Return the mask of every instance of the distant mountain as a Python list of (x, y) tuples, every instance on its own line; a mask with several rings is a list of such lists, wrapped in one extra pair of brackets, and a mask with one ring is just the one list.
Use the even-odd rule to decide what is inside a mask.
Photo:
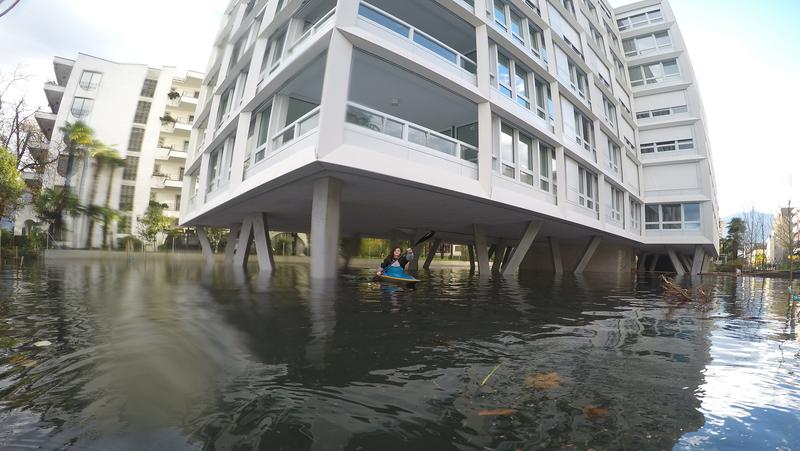
[[(760, 216), (764, 220), (765, 232), (766, 236), (769, 236), (772, 230), (773, 213), (765, 213), (756, 211), (755, 214)], [(733, 217), (738, 217), (744, 220), (746, 214), (750, 212), (742, 212), (734, 214), (721, 218), (725, 223), (725, 231), (727, 231), (727, 226)]]

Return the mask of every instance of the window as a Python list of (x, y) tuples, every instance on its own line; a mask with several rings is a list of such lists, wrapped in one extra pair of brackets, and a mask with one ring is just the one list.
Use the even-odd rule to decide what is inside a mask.
[(662, 13), (659, 9), (654, 9), (647, 12), (638, 14), (620, 19), (617, 20), (619, 30), (622, 31), (629, 29), (637, 28), (664, 21)]
[(587, 101), (589, 101), (588, 81), (586, 73), (579, 68), (571, 59), (568, 59), (568, 64), (570, 79), (570, 86), (574, 92), (578, 93), (578, 96)]
[(260, 162), (266, 155), (266, 150), (269, 139), (268, 135), (271, 112), (271, 105), (268, 105), (258, 114), (257, 131), (256, 152), (255, 152), (253, 164)]
[(513, 40), (519, 44), (524, 46), (525, 42), (523, 34), (523, 18), (512, 10), (510, 14), (511, 22), (511, 33)]
[(595, 7), (593, 3), (589, 0), (585, 0), (585, 3), (591, 15), (595, 20), (599, 19), (596, 8)]
[(86, 98), (80, 97), (75, 97), (72, 104), (71, 113), (74, 117), (79, 118), (83, 118), (87, 116), (91, 111), (93, 104), (93, 99)]
[(604, 23), (605, 29), (607, 33), (611, 38), (613, 43), (613, 47), (619, 50), (620, 48), (620, 44), (619, 40), (614, 32), (609, 26)]
[(508, 30), (507, 24), (506, 3), (500, 0), (494, 0), (494, 17), (496, 24), (500, 26), (504, 30)]
[(135, 188), (134, 186), (126, 185), (122, 185), (120, 188), (119, 209), (122, 211), (131, 211), (133, 208), (133, 203)]
[(184, 177), (185, 169), (184, 167), (179, 167), (179, 172), (178, 179), (179, 181), (183, 181)]
[(84, 70), (79, 83), (80, 87), (84, 90), (94, 90), (98, 87), (102, 77), (102, 74), (98, 72)]
[(545, 64), (547, 61), (547, 54), (543, 31), (531, 22), (529, 22), (529, 47), (534, 56), (541, 59)]
[(614, 55), (612, 53), (612, 58), (615, 64), (615, 73), (619, 79), (623, 81), (623, 82), (626, 81), (625, 71), (625, 67), (621, 60)]
[(681, 77), (676, 59), (663, 61), (629, 68), (629, 73), (631, 82), (631, 86), (641, 86), (647, 84), (663, 83)]
[[(286, 33), (285, 29), (272, 36), (268, 42), (263, 59), (261, 69), (261, 78), (263, 79), (267, 73), (270, 73), (276, 69), (280, 64), (283, 55)], [(360, 5), (359, 13), (363, 15), (362, 10), (364, 5)]]
[(141, 91), (140, 96), (144, 97), (153, 98), (157, 84), (157, 80), (151, 79), (145, 79)]
[(641, 231), (641, 204), (633, 200), (630, 200), (630, 224), (631, 230), (636, 231)]
[(595, 161), (597, 161), (596, 150), (594, 145), (595, 141), (594, 128), (592, 121), (581, 113), (576, 108), (574, 115), (574, 119), (576, 127), (576, 139), (577, 143), (582, 145), (584, 149), (592, 153)]
[(501, 92), (509, 97), (513, 97), (511, 86), (511, 79), (510, 60), (506, 56), (501, 53), (498, 53), (498, 88)]
[(501, 125), (500, 144), (501, 173), (505, 176), (513, 178), (516, 178), (515, 165), (515, 157), (516, 153), (514, 147), (514, 129), (507, 125)]
[(666, 141), (640, 144), (640, 152), (643, 154), (648, 154), (658, 152), (667, 152), (679, 150), (694, 150), (694, 144), (693, 139), (680, 139), (682, 140)]
[(181, 195), (176, 193), (175, 200), (174, 210), (178, 210), (180, 209), (181, 201)]
[(208, 169), (208, 176), (207, 187), (209, 193), (214, 191), (219, 186), (220, 168), (222, 157), (222, 146), (212, 151), (209, 158)]
[(125, 160), (125, 164), (122, 176), (123, 180), (135, 181), (137, 176), (138, 170), (139, 157), (135, 156), (127, 156)]
[(217, 128), (221, 127), (226, 119), (227, 119), (226, 115), (230, 112), (232, 103), (233, 103), (231, 98), (232, 96), (233, 87), (229, 88), (222, 94), (218, 108), (217, 119)]
[(590, 30), (592, 38), (597, 45), (600, 49), (605, 49), (604, 42), (603, 38), (600, 32), (594, 27), (590, 25)]
[(688, 107), (685, 105), (680, 105), (678, 106), (670, 107), (651, 110), (645, 111), (637, 112), (636, 117), (638, 119), (642, 119), (662, 117), (672, 115), (688, 112)]
[(143, 101), (138, 101), (136, 109), (133, 122), (141, 124), (145, 124), (149, 115), (151, 106), (151, 102)]
[(608, 165), (610, 170), (618, 175), (620, 173), (621, 157), (621, 148), (617, 145), (610, 139), (608, 139)]
[(534, 84), (535, 82), (536, 106), (536, 113), (541, 118), (549, 121), (552, 127), (554, 120), (552, 116), (552, 110), (551, 103), (552, 103), (549, 83), (535, 76)]
[(650, 54), (662, 49), (671, 47), (672, 43), (668, 31), (663, 31), (623, 40), (622, 44), (626, 56), (633, 56)]
[(579, 195), (578, 197), (580, 205), (595, 211), (598, 209), (597, 202), (597, 176), (592, 172), (587, 170), (581, 166), (578, 167), (579, 185)]
[(623, 218), (624, 214), (623, 213), (624, 195), (622, 191), (612, 186), (611, 191), (610, 206), (608, 214), (609, 215), (609, 219), (622, 225), (624, 224)]
[(608, 123), (613, 127), (611, 128), (616, 128), (616, 109), (614, 104), (611, 100), (604, 96), (603, 97), (603, 101), (604, 117), (607, 123)]
[(244, 50), (244, 47), (246, 36), (241, 36), (236, 42), (232, 50), (229, 62), (229, 69), (233, 67), (239, 60)]
[(646, 230), (699, 230), (701, 222), (700, 217), (700, 207), (699, 203), (686, 203), (684, 204), (649, 204), (645, 206), (646, 211), (645, 226)]
[(547, 192), (555, 192), (555, 155), (554, 150), (534, 137), (517, 129), (506, 123), (501, 123), (499, 152), (493, 154), (493, 167), (496, 172), (500, 172), (503, 176), (515, 179), (529, 186), (536, 187)]
[(127, 149), (129, 153), (130, 152), (140, 152), (142, 145), (144, 133), (144, 129), (136, 127), (132, 127)]
[(520, 65), (515, 65), (515, 87), (517, 103), (527, 109), (530, 109), (530, 104), (529, 97), (530, 97), (528, 81), (528, 74)]
[(570, 13), (574, 18), (576, 15), (574, 5), (572, 0), (562, 0), (562, 3), (565, 9), (570, 12)]

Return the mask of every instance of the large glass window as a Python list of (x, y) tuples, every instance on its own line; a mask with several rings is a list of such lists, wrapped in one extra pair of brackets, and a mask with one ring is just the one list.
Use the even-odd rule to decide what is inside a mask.
[(645, 220), (647, 230), (699, 230), (701, 224), (699, 203), (687, 203), (683, 204), (649, 204), (645, 206), (646, 215)]
[(137, 176), (138, 170), (139, 157), (133, 156), (127, 156), (125, 160), (125, 164), (122, 176), (123, 180), (135, 181)]
[(676, 59), (672, 59), (649, 64), (636, 66), (629, 68), (629, 73), (632, 86), (641, 86), (647, 84), (651, 84), (662, 83), (673, 80), (680, 77), (679, 67)]
[(144, 129), (137, 127), (132, 127), (127, 148), (128, 152), (140, 152), (142, 146), (144, 133)]
[(622, 191), (614, 187), (611, 187), (611, 191), (610, 206), (608, 214), (610, 219), (620, 224), (624, 224), (623, 217), (624, 216), (623, 211), (624, 195)]
[(151, 106), (151, 102), (145, 101), (138, 101), (133, 121), (135, 123), (141, 124), (145, 124), (149, 115)]
[(594, 160), (597, 161), (597, 158), (595, 144), (594, 126), (591, 120), (576, 109), (574, 115), (576, 134), (576, 141), (586, 150), (592, 153)]
[(579, 165), (578, 171), (579, 179), (579, 194), (578, 199), (580, 205), (592, 210), (597, 210), (597, 175)]
[(501, 53), (498, 53), (498, 87), (501, 92), (509, 97), (513, 97), (511, 85), (511, 76), (510, 59)]
[[(497, 87), (500, 92), (513, 99), (521, 106), (530, 110), (534, 101), (536, 106), (536, 114), (546, 121), (552, 110), (550, 106), (551, 101), (549, 84), (537, 76), (523, 65), (509, 58), (504, 54), (498, 51)], [(532, 83), (535, 88), (532, 94), (531, 90)]]
[(130, 211), (133, 209), (133, 205), (135, 190), (135, 186), (126, 185), (122, 185), (120, 188), (119, 209), (122, 211)]
[(519, 133), (518, 138), (519, 149), (518, 150), (519, 156), (520, 180), (524, 183), (531, 185), (535, 185), (534, 176), (533, 139), (523, 133)]
[(154, 96), (156, 88), (158, 81), (153, 79), (145, 79), (143, 83), (142, 88), (140, 95), (142, 97), (146, 97), (151, 98)]
[(93, 71), (88, 71), (84, 70), (79, 83), (80, 87), (84, 90), (94, 90), (98, 87), (102, 77), (102, 73)]
[(504, 1), (498, 0), (494, 0), (494, 15), (495, 21), (502, 29), (507, 30), (507, 24), (506, 5)]
[(610, 170), (618, 175), (620, 171), (621, 161), (621, 150), (619, 146), (614, 143), (611, 139), (608, 139), (608, 165)]
[(641, 230), (641, 204), (633, 200), (630, 200), (630, 226), (632, 230), (637, 232)]
[(528, 73), (520, 66), (516, 64), (515, 71), (516, 99), (519, 104), (527, 109), (530, 109), (528, 78)]
[(494, 170), (509, 178), (513, 178), (529, 186), (537, 187), (543, 191), (555, 193), (555, 153), (552, 148), (544, 144), (538, 139), (506, 123), (501, 123), (500, 138), (500, 148), (498, 153), (493, 155), (493, 166)]
[(628, 29), (637, 28), (656, 23), (663, 22), (663, 16), (661, 11), (657, 8), (646, 12), (637, 14), (616, 20), (620, 31), (623, 31)]
[(514, 134), (514, 129), (504, 124), (501, 126), (500, 145), (500, 153), (502, 170), (502, 174), (508, 177), (515, 178), (516, 174), (515, 165)]
[(609, 123), (614, 129), (616, 126), (616, 108), (613, 102), (604, 95), (603, 96), (603, 101), (604, 117), (607, 123)]
[(86, 98), (80, 97), (75, 97), (72, 104), (71, 113), (74, 117), (79, 118), (85, 118), (91, 111), (93, 104), (93, 99)]

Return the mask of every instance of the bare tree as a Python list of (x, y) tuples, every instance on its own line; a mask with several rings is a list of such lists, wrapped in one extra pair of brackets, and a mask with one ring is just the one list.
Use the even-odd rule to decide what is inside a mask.
[(744, 230), (742, 238), (742, 250), (747, 264), (752, 266), (754, 259), (756, 250), (760, 248), (763, 249), (764, 243), (764, 216), (757, 212), (752, 208), (743, 214)]

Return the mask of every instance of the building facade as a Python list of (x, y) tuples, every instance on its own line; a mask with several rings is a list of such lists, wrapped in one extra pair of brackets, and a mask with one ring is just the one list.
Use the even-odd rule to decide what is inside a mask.
[[(117, 168), (98, 166), (89, 153), (76, 157), (69, 186), (83, 205), (107, 206), (121, 211), (121, 217), (112, 227), (108, 239), (113, 246), (115, 239), (137, 233), (137, 216), (144, 214), (151, 199), (166, 205), (165, 213), (177, 221), (185, 163), (194, 111), (199, 97), (202, 74), (190, 72), (180, 77), (172, 67), (156, 69), (140, 64), (122, 64), (80, 53), (75, 60), (58, 57), (54, 59), (55, 80), (44, 85), (50, 111), (37, 111), (36, 119), (50, 141), (49, 148), (51, 155), (61, 154), (57, 167), (46, 177), (45, 186), (65, 187), (67, 162), (61, 129), (66, 124), (82, 120), (94, 130), (96, 139), (114, 147), (125, 160), (124, 165)], [(84, 215), (67, 219), (66, 227), (55, 240), (68, 247), (98, 247), (103, 244), (101, 226)]]
[[(701, 105), (691, 67), (667, 2), (642, 2), (614, 11), (601, 0), (278, 0), (231, 1), (212, 50), (189, 148), (181, 218), (185, 225), (231, 227), (227, 261), (242, 263), (254, 234), (261, 267), (271, 268), (267, 229), (310, 232), (313, 276), (334, 274), (339, 236), (375, 236), (414, 240), (430, 231), (447, 242), (468, 244), (482, 272), (512, 273), (520, 267), (558, 271), (622, 271), (669, 266), (680, 273), (699, 272), (718, 249), (716, 194)], [(651, 52), (645, 44), (647, 32), (659, 43)]]

